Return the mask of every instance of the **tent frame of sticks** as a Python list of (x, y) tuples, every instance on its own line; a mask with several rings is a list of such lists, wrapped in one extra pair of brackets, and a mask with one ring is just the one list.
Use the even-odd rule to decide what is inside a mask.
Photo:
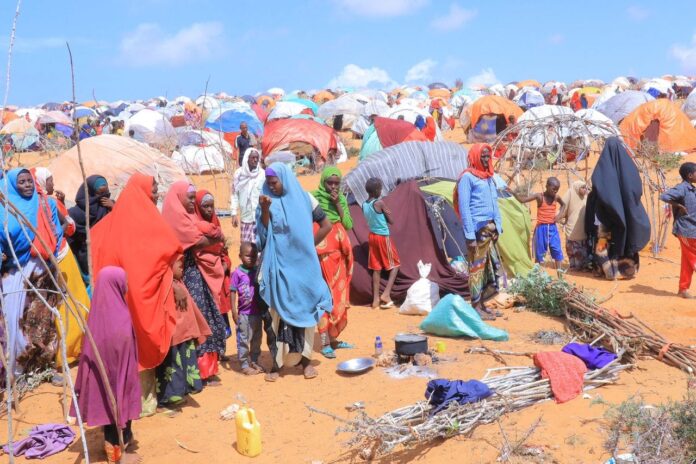
[[(591, 177), (592, 171), (589, 165), (589, 158), (598, 158), (608, 137), (614, 135), (620, 136), (624, 141), (624, 145), (634, 161), (643, 181), (643, 203), (651, 221), (651, 253), (656, 257), (664, 247), (670, 230), (670, 213), (659, 200), (659, 196), (667, 187), (665, 172), (656, 160), (663, 154), (654, 144), (640, 142), (638, 151), (631, 149), (617, 129), (605, 123), (581, 118), (573, 114), (557, 114), (531, 120), (521, 121), (507, 128), (499, 134), (491, 145), (494, 153), (504, 150), (504, 154), (496, 162), (495, 170), (509, 183), (513, 178), (521, 193), (528, 194), (539, 185), (543, 189), (547, 175), (565, 172), (567, 187), (575, 180), (584, 180), (591, 188)], [(569, 151), (576, 153), (575, 159), (568, 159), (567, 155)]]

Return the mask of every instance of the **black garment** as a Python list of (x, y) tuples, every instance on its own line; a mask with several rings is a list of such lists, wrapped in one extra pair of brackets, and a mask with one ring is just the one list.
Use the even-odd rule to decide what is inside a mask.
[(96, 193), (97, 189), (95, 185), (101, 179), (106, 182), (105, 177), (98, 175), (88, 176), (86, 180), (88, 192), (88, 198), (85, 197), (84, 182), (78, 190), (75, 199), (76, 205), (69, 209), (69, 216), (75, 221), (76, 231), (71, 237), (66, 237), (72, 251), (75, 256), (84, 279), (88, 274), (88, 257), (86, 241), (86, 228), (87, 220), (86, 213), (87, 203), (89, 203), (89, 223), (90, 229), (108, 214), (112, 210), (101, 205), (100, 202), (101, 198), (110, 198), (110, 192), (108, 191), (100, 195)]
[(236, 145), (238, 149), (238, 160), (240, 167), (245, 153), (248, 148), (252, 147), (252, 142), (254, 141), (250, 132), (246, 137), (240, 133), (236, 139)]
[[(114, 446), (119, 446), (118, 434), (118, 430), (116, 424), (110, 424), (103, 427), (105, 441), (109, 443)], [(126, 422), (126, 426), (122, 431), (124, 445), (132, 441), (133, 437), (131, 426), (131, 422), (130, 420)]]
[(595, 216), (611, 233), (611, 240), (609, 246), (609, 258), (633, 257), (649, 243), (651, 235), (651, 226), (649, 218), (641, 201), (642, 193), (642, 182), (638, 169), (618, 137), (610, 137), (606, 142), (592, 176), (592, 189), (587, 201), (585, 220), (586, 229), (591, 237), (596, 237)]

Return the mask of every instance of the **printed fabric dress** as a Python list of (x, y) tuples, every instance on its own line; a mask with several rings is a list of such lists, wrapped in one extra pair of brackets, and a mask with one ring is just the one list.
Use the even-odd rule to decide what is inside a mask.
[[(353, 255), (349, 237), (344, 227), (339, 221), (332, 225), (331, 232), (316, 247), (323, 276), (331, 291), (333, 302), (333, 308), (331, 312), (324, 313), (318, 322), (318, 332), (323, 333), (327, 332), (332, 339), (336, 339), (347, 325), (348, 319), (349, 293), (353, 269)], [(315, 224), (315, 229), (319, 227)]]

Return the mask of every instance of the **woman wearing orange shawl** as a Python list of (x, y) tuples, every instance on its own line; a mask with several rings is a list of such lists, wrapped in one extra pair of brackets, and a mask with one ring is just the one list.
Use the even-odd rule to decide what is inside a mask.
[[(231, 262), (225, 243), (220, 242), (205, 248), (196, 251), (196, 258), (198, 266), (216, 298), (220, 312), (224, 317), (229, 328), (229, 322), (227, 315), (231, 309), (230, 300), (230, 276)], [(196, 214), (203, 224), (208, 223), (221, 231), (221, 225), (215, 210), (214, 197), (208, 190), (202, 189), (197, 191), (195, 206)]]
[(217, 374), (219, 357), (224, 356), (226, 348), (226, 325), (216, 302), (220, 292), (214, 293), (204, 276), (204, 271), (208, 278), (214, 277), (205, 266), (200, 267), (200, 260), (196, 258), (200, 251), (223, 242), (224, 238), (220, 229), (211, 223), (201, 221), (195, 213), (195, 187), (184, 180), (173, 183), (165, 197), (162, 209), (162, 216), (173, 230), (184, 252), (184, 261), (183, 282), (206, 320), (212, 333), (205, 342), (197, 346), (198, 362), (201, 378), (217, 384), (217, 379), (210, 379)]
[(497, 315), (484, 307), (484, 301), (498, 292), (498, 281), (501, 271), (501, 263), (495, 247), (499, 234), (502, 233), (502, 220), (497, 202), (498, 194), (491, 157), (493, 148), (487, 144), (474, 144), (470, 149), (468, 155), (469, 166), (460, 176), (453, 194), (453, 201), (456, 212), (460, 215), (467, 244), (469, 268), (469, 286), (471, 294), (471, 304), (485, 320), (493, 320)]
[[(160, 365), (170, 350), (172, 338), (176, 324), (176, 305), (185, 306), (186, 294), (173, 285), (173, 264), (182, 252), (179, 242), (168, 224), (164, 221), (155, 204), (157, 185), (153, 177), (135, 173), (128, 181), (111, 213), (102, 219), (91, 231), (93, 265), (95, 276), (105, 266), (113, 265), (126, 269), (128, 289), (127, 301), (136, 334), (143, 400), (143, 415), (154, 414), (156, 406), (154, 368)], [(144, 237), (154, 238), (146, 241)]]

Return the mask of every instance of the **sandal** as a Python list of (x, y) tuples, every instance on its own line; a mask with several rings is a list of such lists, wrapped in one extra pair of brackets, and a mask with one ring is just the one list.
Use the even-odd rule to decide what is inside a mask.
[(311, 379), (315, 378), (319, 375), (317, 370), (313, 367), (313, 366), (309, 365), (305, 367), (304, 366), (303, 372), (304, 378), (308, 380)]
[(279, 378), (279, 373), (277, 372), (269, 372), (264, 376), (264, 380), (268, 382), (276, 382)]
[(496, 315), (490, 312), (476, 309), (477, 312), (483, 321), (492, 321), (496, 320)]
[(381, 308), (379, 309), (389, 309), (393, 307), (394, 307), (394, 302), (390, 300), (391, 301), (389, 301), (385, 303), (381, 303), (379, 307)]
[(335, 346), (334, 349), (352, 349), (356, 347), (352, 344), (342, 341), (337, 341)]
[(329, 345), (327, 345), (321, 349), (321, 354), (326, 358), (331, 359), (335, 359), (336, 355), (333, 348)]

